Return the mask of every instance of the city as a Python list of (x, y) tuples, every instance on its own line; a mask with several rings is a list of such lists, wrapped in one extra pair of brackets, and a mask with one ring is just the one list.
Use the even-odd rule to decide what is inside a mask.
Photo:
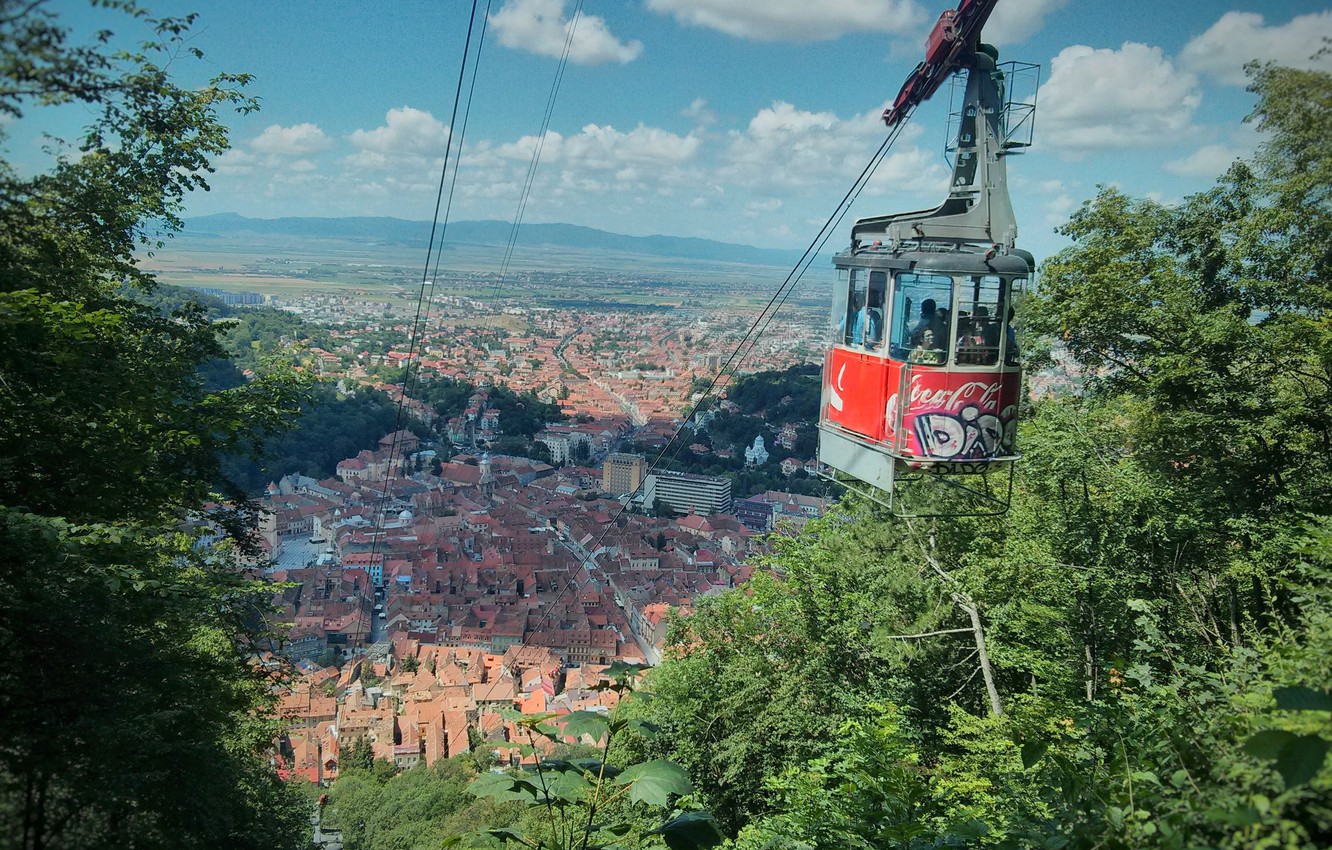
[[(441, 296), (415, 340), (407, 323), (387, 321), (368, 294), (306, 293), (295, 299), (225, 291), (226, 301), (281, 309), (328, 327), (328, 346), (298, 345), (295, 359), (347, 393), (370, 387), (387, 393), (428, 439), (405, 428), (337, 464), (335, 475), (321, 480), (293, 472), (270, 482), (262, 495), (260, 575), (280, 585), (277, 653), (294, 663), (296, 675), (282, 697), (280, 715), (293, 723), (282, 750), (288, 774), (321, 783), (336, 779), (339, 753), (363, 741), (375, 755), (405, 768), (470, 751), (478, 740), (501, 750), (511, 735), (496, 708), (575, 711), (603, 705), (604, 692), (587, 690), (614, 661), (655, 665), (663, 657), (669, 617), (690, 612), (694, 600), (743, 585), (769, 533), (792, 534), (827, 509), (830, 499), (778, 489), (735, 494), (732, 478), (658, 469), (655, 461), (683, 428), (696, 452), (715, 454), (694, 439), (709, 417), (684, 418), (748, 326), (745, 315), (703, 317), (703, 310), (576, 311), (550, 307), (489, 309), (483, 300)], [(556, 405), (566, 421), (544, 425), (528, 445), (539, 458), (491, 453), (506, 438), (504, 417), (489, 401), (497, 386)], [(719, 450), (721, 462), (770, 467), (775, 478), (810, 482), (817, 472), (814, 458), (785, 455), (813, 421), (772, 427), (772, 454), (764, 450)], [(751, 354), (745, 369), (786, 369), (813, 350), (820, 319), (804, 316)], [(405, 392), (393, 379), (461, 381), (477, 389), (451, 417)]]

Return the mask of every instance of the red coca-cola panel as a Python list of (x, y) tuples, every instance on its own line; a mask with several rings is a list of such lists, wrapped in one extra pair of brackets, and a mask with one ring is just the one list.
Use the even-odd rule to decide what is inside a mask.
[(991, 372), (963, 371), (894, 364), (905, 372), (893, 386), (893, 391), (886, 403), (890, 442), (896, 437), (903, 456), (939, 461), (981, 461), (1013, 456), (1015, 452), (1017, 406), (1021, 382), (1021, 371)]
[(824, 420), (882, 446), (886, 451), (901, 457), (937, 462), (980, 462), (1015, 456), (1017, 406), (1021, 383), (1021, 371), (960, 371), (953, 368), (903, 363), (835, 347), (829, 353), (825, 369), (826, 390)]

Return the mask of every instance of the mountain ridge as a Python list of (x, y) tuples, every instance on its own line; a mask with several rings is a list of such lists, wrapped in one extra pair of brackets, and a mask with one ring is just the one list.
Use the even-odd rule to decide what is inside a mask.
[[(786, 266), (795, 262), (800, 255), (798, 251), (762, 248), (694, 237), (653, 236), (630, 236), (578, 225), (555, 223), (551, 224), (523, 224), (519, 231), (519, 244), (622, 252), (669, 258)], [(247, 233), (325, 238), (371, 239), (424, 247), (430, 238), (431, 223), (385, 216), (369, 217), (283, 217), (271, 219), (251, 218), (232, 212), (185, 218), (183, 235), (202, 238)], [(503, 247), (509, 243), (512, 223), (491, 220), (449, 222), (443, 245), (479, 245)]]

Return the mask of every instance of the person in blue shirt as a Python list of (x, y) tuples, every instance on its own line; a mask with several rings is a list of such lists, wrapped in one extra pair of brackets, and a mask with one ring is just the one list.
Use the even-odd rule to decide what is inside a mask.
[(871, 289), (869, 293), (869, 302), (867, 306), (856, 313), (852, 328), (852, 344), (863, 344), (868, 348), (876, 347), (883, 337), (883, 291), (876, 289)]

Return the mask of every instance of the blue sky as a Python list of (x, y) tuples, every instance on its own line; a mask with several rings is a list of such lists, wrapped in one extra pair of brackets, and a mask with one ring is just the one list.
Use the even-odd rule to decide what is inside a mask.
[[(883, 138), (878, 116), (920, 57), (923, 37), (947, 0), (586, 0), (525, 221), (580, 224), (628, 234), (697, 236), (763, 246), (804, 248)], [(1021, 245), (1043, 257), (1063, 244), (1052, 229), (1101, 183), (1170, 201), (1206, 188), (1234, 157), (1250, 154), (1261, 139), (1241, 120), (1254, 105), (1240, 69), (1249, 58), (1332, 69), (1330, 57), (1309, 60), (1332, 31), (1332, 5), (1304, 0), (1118, 0), (1001, 0), (985, 34), (1009, 58), (1042, 65), (1035, 145), (1008, 167)], [(156, 15), (199, 12), (192, 43), (206, 54), (204, 62), (176, 66), (187, 82), (221, 70), (252, 72), (261, 112), (231, 119), (234, 149), (221, 159), (209, 193), (190, 198), (186, 215), (233, 211), (252, 217), (382, 215), (427, 221), (431, 215), (470, 1), (368, 3), (346, 0), (143, 0)], [(493, 0), (452, 215), (456, 219), (512, 219), (575, 0)], [(923, 207), (941, 200), (947, 175), (943, 153), (947, 89), (921, 109), (851, 213), (855, 217)], [(21, 168), (39, 167), (42, 131), (72, 137), (78, 110), (32, 112), (4, 127), (6, 156)], [(109, 21), (80, 0), (50, 1), (82, 33)], [(124, 20), (109, 20), (128, 39)]]

